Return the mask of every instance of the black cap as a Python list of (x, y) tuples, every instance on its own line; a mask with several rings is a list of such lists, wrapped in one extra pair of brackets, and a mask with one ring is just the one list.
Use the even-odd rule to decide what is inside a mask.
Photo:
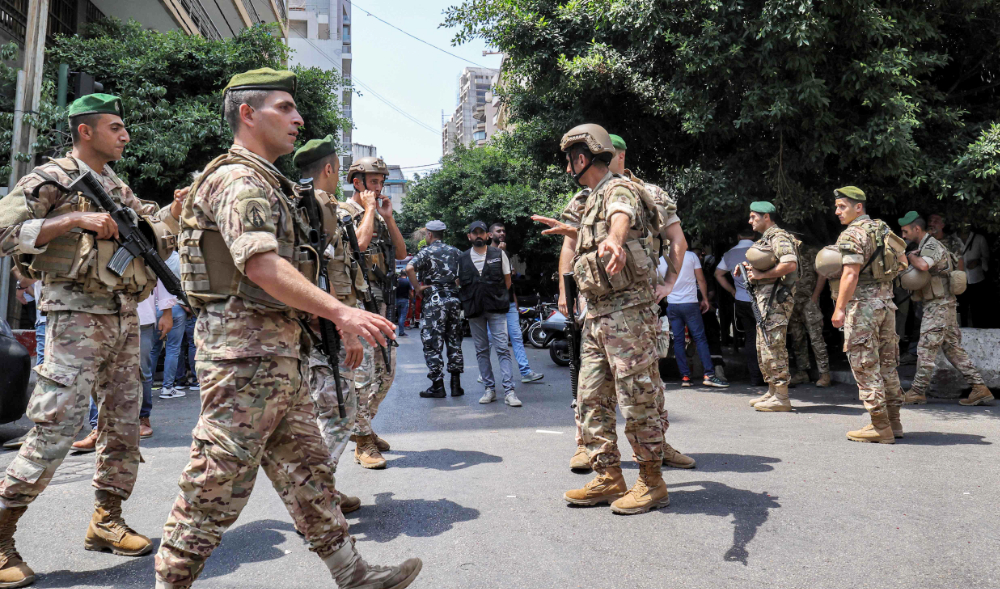
[(468, 233), (473, 233), (477, 229), (481, 229), (488, 232), (488, 227), (483, 221), (477, 220), (470, 224), (468, 229)]

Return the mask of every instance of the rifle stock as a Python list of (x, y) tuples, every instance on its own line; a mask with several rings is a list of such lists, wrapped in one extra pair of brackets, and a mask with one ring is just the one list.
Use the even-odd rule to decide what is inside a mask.
[(577, 400), (579, 382), (581, 342), (582, 338), (581, 328), (577, 323), (576, 317), (577, 311), (578, 290), (573, 273), (564, 273), (563, 280), (567, 308), (566, 327), (570, 358), (571, 380), (571, 387), (574, 400)]

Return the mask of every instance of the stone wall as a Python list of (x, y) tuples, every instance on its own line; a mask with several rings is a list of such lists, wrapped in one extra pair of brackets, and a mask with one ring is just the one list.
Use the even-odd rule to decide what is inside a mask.
[[(962, 346), (966, 350), (988, 386), (996, 392), (1000, 387), (1000, 329), (962, 328)], [(961, 396), (962, 392), (971, 388), (960, 373), (948, 361), (943, 352), (939, 352), (931, 385), (928, 395), (935, 397), (953, 399)]]

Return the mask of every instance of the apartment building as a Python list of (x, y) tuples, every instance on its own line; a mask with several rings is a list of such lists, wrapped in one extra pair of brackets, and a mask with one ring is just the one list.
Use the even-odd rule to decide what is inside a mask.
[(448, 121), (443, 125), (442, 136), (442, 145), (444, 156), (452, 153), (457, 145), (476, 146), (484, 144), (492, 134), (492, 113), (487, 113), (487, 106), (491, 101), (486, 100), (494, 77), (500, 72), (495, 68), (465, 68), (459, 79), (458, 105)]

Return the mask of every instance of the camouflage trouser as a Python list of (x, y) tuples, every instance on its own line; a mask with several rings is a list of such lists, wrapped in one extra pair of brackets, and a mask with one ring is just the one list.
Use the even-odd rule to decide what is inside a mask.
[(309, 358), (310, 376), (309, 380), (310, 392), (317, 411), (317, 425), (330, 454), (330, 463), (335, 473), (341, 456), (346, 448), (355, 423), (358, 409), (353, 370), (345, 368), (346, 352), (342, 345), (339, 360), (341, 387), (346, 417), (341, 418), (339, 413), (334, 375), (324, 356), (314, 349)]
[[(397, 350), (393, 347), (386, 348), (390, 361), (387, 367), (382, 352), (378, 347), (373, 347), (363, 340), (364, 355), (361, 365), (357, 368), (354, 374), (358, 408), (356, 421), (353, 434), (365, 436), (372, 434), (371, 422), (375, 417), (379, 407), (389, 391), (393, 382), (396, 370)], [(385, 311), (385, 303), (379, 303), (379, 308), (384, 317)], [(359, 307), (363, 307), (359, 302)]]
[(829, 356), (823, 336), (823, 317), (819, 305), (807, 297), (803, 298), (797, 297), (794, 303), (791, 317), (788, 326), (788, 335), (791, 336), (797, 369), (801, 371), (808, 371), (811, 365), (809, 354), (809, 344), (811, 343), (819, 372), (825, 374), (830, 372)]
[[(660, 380), (656, 402), (657, 409), (660, 416), (660, 420), (664, 437), (669, 426), (668, 411), (665, 407), (664, 388)], [(584, 446), (583, 427), (579, 411), (574, 411), (574, 418), (576, 431), (575, 436), (575, 441), (577, 446)], [(659, 370), (656, 370), (656, 376), (659, 380)]]
[(895, 306), (891, 301), (873, 300), (850, 301), (847, 306), (844, 330), (844, 348), (859, 388), (859, 396), (870, 413), (885, 411), (886, 406), (902, 406), (903, 398), (897, 369), (898, 363), (898, 338), (895, 327)]
[[(790, 375), (786, 337), (788, 323), (793, 307), (793, 301), (791, 295), (782, 303), (778, 303), (776, 299), (771, 303), (771, 309), (765, 322), (769, 339), (770, 345), (766, 344), (760, 326), (758, 326), (756, 335), (758, 358), (758, 363), (765, 382), (775, 386), (787, 386), (790, 381)], [(758, 294), (758, 303), (762, 310), (767, 307), (759, 302), (762, 295)]]
[(461, 303), (457, 298), (440, 296), (436, 293), (423, 298), (421, 333), (421, 338), (425, 360), (428, 370), (428, 377), (432, 382), (443, 379), (442, 349), (447, 346), (448, 373), (462, 373), (464, 369), (464, 360), (462, 350), (462, 342), (463, 338), (461, 316)]
[(966, 351), (961, 347), (961, 333), (957, 321), (957, 303), (953, 301), (947, 303), (925, 302), (923, 306), (923, 316), (920, 327), (920, 336), (918, 344), (918, 359), (916, 373), (910, 390), (924, 394), (929, 387), (938, 351), (942, 350), (949, 361), (963, 376), (969, 385), (981, 385), (985, 382)]
[(221, 541), (223, 532), (236, 521), (249, 499), (259, 468), (263, 469), (313, 551), (324, 559), (348, 541), (348, 526), (339, 508), (329, 454), (316, 423), (316, 409), (311, 400), (303, 360), (285, 357), (258, 357), (230, 360), (197, 361), (197, 373), (201, 388), (202, 409), (194, 431), (190, 461), (179, 479), (180, 492), (165, 525), (154, 568), (160, 580), (182, 587), (190, 586), (200, 574), (208, 557)]
[(640, 462), (658, 462), (662, 459), (663, 427), (661, 420), (663, 387), (659, 376), (655, 341), (658, 324), (655, 311), (641, 305), (595, 318), (587, 317), (583, 328), (578, 396), (578, 419), (582, 424), (582, 440), (588, 450), (592, 467), (598, 471), (620, 464), (621, 458), (617, 443), (615, 406), (617, 402), (626, 421), (625, 433), (633, 449), (635, 459)]
[(139, 462), (139, 414), (141, 402), (141, 381), (139, 371), (140, 332), (136, 312), (132, 310), (108, 315), (69, 311), (54, 311), (47, 314), (45, 357), (43, 363), (35, 368), (38, 380), (25, 414), (36, 424), (26, 437), (17, 455), (9, 465), (0, 488), (0, 500), (8, 507), (27, 506), (44, 490), (69, 451), (76, 436), (87, 421), (90, 401), (94, 397), (99, 412), (94, 487), (128, 498), (135, 483)]

